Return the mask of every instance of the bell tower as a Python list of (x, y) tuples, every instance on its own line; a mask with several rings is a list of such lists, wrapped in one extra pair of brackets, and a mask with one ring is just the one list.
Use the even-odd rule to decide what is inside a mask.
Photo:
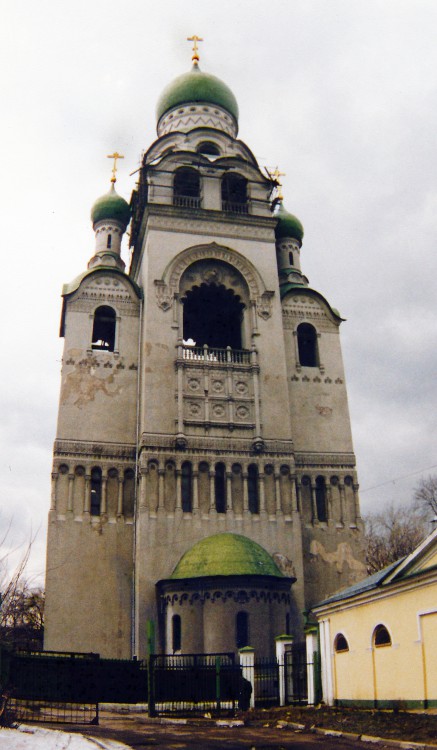
[[(172, 651), (172, 628), (177, 630), (177, 651), (234, 649), (234, 619), (261, 655), (270, 653), (274, 636), (287, 631), (302, 633), (302, 612), (324, 596), (364, 575), (360, 546), (360, 525), (357, 486), (339, 338), (340, 315), (320, 293), (310, 288), (299, 263), (304, 227), (283, 206), (282, 195), (273, 200), (279, 179), (263, 173), (247, 145), (238, 138), (238, 104), (230, 88), (218, 78), (200, 69), (196, 36), (191, 70), (169, 83), (157, 104), (157, 139), (144, 154), (130, 206), (112, 190), (92, 207), (96, 249), (87, 271), (64, 289), (63, 333), (65, 342), (58, 434), (55, 444), (52, 505), (49, 521), (46, 648), (92, 650), (107, 655), (146, 654), (146, 621), (155, 620), (160, 650)], [(66, 601), (66, 582), (94, 608), (95, 617), (78, 613)], [(120, 240), (130, 218), (131, 265), (127, 273), (120, 255)], [(211, 596), (221, 603), (208, 615)], [(78, 635), (65, 634), (67, 619)], [(268, 644), (264, 621), (270, 622)]]

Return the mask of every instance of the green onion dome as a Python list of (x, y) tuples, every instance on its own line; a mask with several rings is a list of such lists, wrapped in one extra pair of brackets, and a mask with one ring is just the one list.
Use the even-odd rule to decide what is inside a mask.
[(273, 560), (263, 547), (244, 536), (230, 533), (220, 533), (201, 540), (184, 554), (171, 575), (171, 579), (182, 579), (214, 576), (259, 575), (284, 578), (283, 575)]
[(163, 91), (158, 101), (156, 112), (158, 121), (169, 110), (179, 105), (195, 102), (203, 102), (222, 107), (238, 121), (238, 105), (234, 95), (227, 85), (215, 76), (201, 71), (196, 62), (190, 71), (174, 79)]
[(274, 215), (278, 220), (278, 221), (275, 231), (276, 238), (277, 240), (285, 238), (293, 238), (297, 240), (301, 243), (304, 235), (304, 229), (299, 219), (287, 211), (285, 209), (281, 201)]
[(116, 221), (126, 227), (130, 219), (130, 209), (129, 205), (115, 190), (113, 182), (109, 192), (97, 199), (93, 205), (91, 212), (91, 218), (93, 225), (102, 220), (111, 220)]

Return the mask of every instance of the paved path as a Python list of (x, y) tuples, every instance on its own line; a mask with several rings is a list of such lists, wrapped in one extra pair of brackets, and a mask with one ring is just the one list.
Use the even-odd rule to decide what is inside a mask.
[(266, 726), (254, 727), (243, 726), (219, 727), (213, 724), (204, 724), (196, 727), (191, 724), (173, 723), (164, 724), (133, 715), (124, 716), (103, 712), (100, 717), (100, 725), (96, 727), (68, 727), (68, 731), (81, 733), (92, 737), (118, 740), (137, 750), (156, 748), (160, 750), (217, 750), (222, 747), (228, 750), (343, 750), (363, 749), (363, 743), (340, 738), (297, 732), (289, 728), (281, 729)]

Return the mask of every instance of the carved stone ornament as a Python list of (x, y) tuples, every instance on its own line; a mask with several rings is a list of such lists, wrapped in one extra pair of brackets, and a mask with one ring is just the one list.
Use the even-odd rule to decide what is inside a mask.
[(154, 282), (158, 306), (164, 311), (168, 310), (172, 307), (173, 301), (173, 296), (172, 296), (169, 288), (166, 283), (160, 280), (155, 280)]
[(274, 295), (274, 291), (265, 291), (257, 300), (257, 306), (256, 304), (257, 313), (260, 317), (266, 320), (271, 317), (272, 311), (272, 299)]
[[(184, 250), (176, 256), (166, 268), (162, 277), (154, 281), (157, 301), (160, 308), (165, 311), (172, 307), (175, 294), (179, 291), (181, 278), (188, 268), (197, 261), (210, 260), (214, 259), (228, 265), (240, 273), (247, 285), (250, 299), (257, 302), (258, 314), (265, 319), (271, 316), (271, 302), (274, 292), (266, 290), (265, 285), (258, 271), (252, 263), (237, 251), (214, 242), (209, 244), (191, 247)], [(219, 283), (215, 275), (221, 271), (214, 266), (206, 271), (207, 276), (206, 283)]]

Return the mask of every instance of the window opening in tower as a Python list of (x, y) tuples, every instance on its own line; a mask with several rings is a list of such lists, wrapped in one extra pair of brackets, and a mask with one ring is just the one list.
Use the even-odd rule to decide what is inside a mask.
[(199, 287), (195, 287), (187, 293), (183, 306), (183, 338), (186, 342), (191, 338), (198, 348), (207, 345), (212, 348), (225, 348), (229, 346), (233, 349), (242, 349), (242, 324), (244, 304), (240, 301), (240, 297), (231, 289), (226, 289), (223, 285), (209, 284), (203, 284)]
[(298, 342), (299, 360), (301, 366), (314, 367), (318, 367), (317, 335), (316, 329), (310, 324), (306, 323), (303, 323), (298, 326), (297, 331)]
[(248, 214), (247, 180), (239, 174), (226, 174), (222, 180), (221, 186), (222, 210), (226, 212), (244, 214)]
[(108, 306), (100, 306), (95, 310), (93, 327), (91, 348), (98, 350), (114, 351), (115, 345), (116, 315), (115, 310)]
[(175, 172), (173, 184), (173, 205), (178, 206), (192, 208), (200, 208), (200, 178), (199, 174), (195, 169), (182, 167)]

